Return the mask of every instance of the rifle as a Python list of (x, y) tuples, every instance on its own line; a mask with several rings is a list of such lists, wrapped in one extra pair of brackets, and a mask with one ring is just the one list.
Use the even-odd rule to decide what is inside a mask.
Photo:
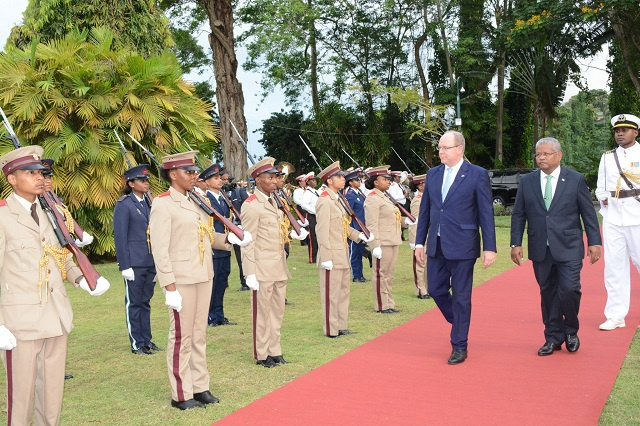
[(278, 190), (280, 193), (281, 198), (285, 201), (289, 208), (293, 209), (296, 214), (297, 215), (299, 220), (304, 223), (305, 219), (301, 213), (299, 211), (295, 205), (288, 196), (284, 190)]
[(428, 169), (430, 169), (430, 167), (423, 158), (416, 153), (412, 148), (411, 150), (420, 160), (427, 168)]
[[(386, 191), (383, 192), (389, 199), (400, 211), (403, 214), (407, 217), (413, 222), (416, 221), (415, 217), (408, 211), (396, 200)], [(369, 176), (355, 159), (348, 154), (343, 148), (342, 150), (354, 163), (359, 168), (361, 168), (365, 176), (369, 179)]]
[[(61, 246), (70, 251), (75, 259), (90, 289), (95, 290), (100, 275), (90, 262), (87, 256), (79, 250), (73, 238), (66, 227), (64, 219), (58, 209), (54, 207), (56, 203), (49, 193), (45, 190), (42, 195), (38, 195), (38, 199), (52, 227)], [(15, 149), (22, 147), (16, 135), (3, 110), (0, 107), (0, 113), (3, 119), (3, 123), (9, 134), (9, 138), (12, 142)]]
[(317, 166), (320, 171), (324, 170), (323, 169), (319, 164), (316, 157), (315, 156), (301, 135), (299, 135), (300, 140), (301, 140), (305, 147), (308, 151), (312, 159), (313, 159)]
[(403, 164), (408, 172), (412, 174), (414, 174), (405, 162), (400, 156), (397, 152), (392, 146), (391, 148), (393, 151)]
[[(211, 207), (195, 190), (187, 191), (187, 197), (191, 199), (208, 215), (222, 222), (227, 229), (234, 234), (242, 241), (244, 238), (244, 231), (227, 218), (222, 215), (216, 210)], [(142, 149), (144, 154), (153, 162), (154, 162), (159, 169), (163, 166), (161, 164), (155, 157), (155, 156), (131, 135), (127, 133), (130, 138)]]
[[(288, 207), (284, 205), (284, 204), (278, 195), (276, 190), (273, 195), (277, 206), (288, 218), (295, 232), (300, 236), (301, 230), (301, 226), (293, 216), (291, 212)], [(250, 161), (252, 165), (255, 164), (255, 160), (249, 151), (246, 143), (238, 131), (236, 127), (233, 122), (229, 118), (229, 121), (232, 126), (238, 137), (238, 140), (244, 148)], [(296, 210), (296, 214), (301, 217), (300, 213)]]
[[(241, 223), (240, 214), (233, 204), (227, 193), (222, 189), (219, 192), (224, 200), (228, 207), (234, 214), (238, 223)], [(204, 170), (205, 168), (197, 155), (196, 155), (195, 159), (199, 166)], [(186, 140), (182, 139), (188, 149), (191, 151), (192, 149)]]
[[(115, 129), (114, 128), (114, 133), (119, 142), (123, 155), (127, 163), (129, 168), (130, 168), (134, 167), (130, 160), (129, 160), (127, 151), (123, 143)], [(150, 190), (144, 194), (144, 197), (146, 201), (149, 208), (151, 207), (151, 204), (153, 200), (153, 196)]]

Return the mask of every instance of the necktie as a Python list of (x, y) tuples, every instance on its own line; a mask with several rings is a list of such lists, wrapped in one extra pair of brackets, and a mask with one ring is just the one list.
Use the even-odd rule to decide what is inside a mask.
[(148, 214), (147, 205), (145, 200), (143, 199), (144, 200), (140, 201), (141, 207), (142, 212), (146, 214)]
[(32, 217), (38, 226), (39, 226), (39, 219), (37, 214), (36, 207), (37, 207), (35, 203), (33, 203), (30, 210), (31, 214)]
[(445, 175), (445, 179), (443, 188), (442, 193), (442, 202), (444, 202), (446, 198), (448, 192), (451, 186), (452, 182), (452, 168), (448, 167), (446, 170)]
[(272, 206), (275, 207), (276, 207), (276, 204), (273, 198), (269, 197), (269, 201)]
[(551, 182), (552, 176), (547, 174), (546, 178), (546, 182), (544, 194), (544, 200), (546, 209), (549, 210), (550, 205), (552, 200), (552, 186)]

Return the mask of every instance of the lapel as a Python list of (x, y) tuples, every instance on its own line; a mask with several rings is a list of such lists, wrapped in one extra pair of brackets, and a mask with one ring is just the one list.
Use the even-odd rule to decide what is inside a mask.
[[(278, 208), (271, 204), (265, 196), (266, 196), (266, 194), (260, 193), (261, 194), (256, 194), (256, 199), (262, 204), (265, 209), (273, 213), (277, 216), (278, 214)], [(256, 191), (260, 192), (257, 188)], [(275, 201), (274, 199), (274, 203), (275, 205)]]
[(443, 183), (445, 166), (441, 164), (434, 169), (432, 178), (431, 176), (427, 179), (428, 185), (433, 185), (434, 187), (433, 191), (434, 193), (431, 197), (439, 207), (442, 205), (442, 187)]
[[(31, 215), (20, 203), (15, 197), (13, 192), (7, 199), (7, 204), (12, 214), (17, 215), (17, 222), (25, 226), (30, 229), (39, 234), (40, 232), (40, 228), (35, 222)], [(48, 221), (40, 208), (38, 208), (38, 214), (40, 223), (44, 225), (44, 223)]]
[(198, 208), (196, 204), (188, 199), (172, 187), (168, 190), (170, 191), (170, 196), (174, 202), (178, 203), (181, 208), (194, 212), (198, 213)]
[(548, 211), (550, 211), (559, 203), (557, 202), (562, 196), (562, 194), (567, 186), (568, 173), (567, 169), (561, 167), (559, 176), (554, 195)]
[[(451, 199), (452, 195), (461, 184), (464, 180), (468, 174), (469, 168), (469, 162), (463, 161), (460, 168), (457, 173), (451, 186), (447, 194), (447, 198), (445, 199), (443, 204), (447, 203), (447, 201)], [(443, 169), (443, 176), (444, 174), (444, 167)], [(442, 187), (440, 185), (440, 190)]]
[(537, 194), (536, 199), (539, 203), (542, 210), (547, 211), (544, 200), (544, 193), (542, 189), (541, 182), (543, 171), (539, 170), (534, 175), (535, 179), (531, 179), (530, 185), (531, 185), (532, 194)]
[[(142, 206), (133, 193), (132, 193), (128, 195), (128, 197), (132, 205), (137, 211), (148, 219), (148, 214), (146, 210)], [(145, 202), (144, 199), (143, 202)]]

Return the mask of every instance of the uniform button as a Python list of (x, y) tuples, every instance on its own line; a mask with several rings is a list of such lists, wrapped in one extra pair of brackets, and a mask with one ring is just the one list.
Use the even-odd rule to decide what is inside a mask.
[(50, 268), (49, 270), (48, 268), (47, 273), (49, 273), (50, 275), (51, 271)]
[(45, 238), (43, 236), (42, 241), (45, 242)]

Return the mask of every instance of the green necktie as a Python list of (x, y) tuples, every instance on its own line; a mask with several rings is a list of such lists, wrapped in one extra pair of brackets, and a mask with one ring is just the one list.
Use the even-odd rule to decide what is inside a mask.
[(546, 178), (547, 179), (545, 187), (544, 198), (545, 206), (548, 211), (552, 200), (552, 185), (551, 181), (552, 177), (551, 175), (547, 175)]

